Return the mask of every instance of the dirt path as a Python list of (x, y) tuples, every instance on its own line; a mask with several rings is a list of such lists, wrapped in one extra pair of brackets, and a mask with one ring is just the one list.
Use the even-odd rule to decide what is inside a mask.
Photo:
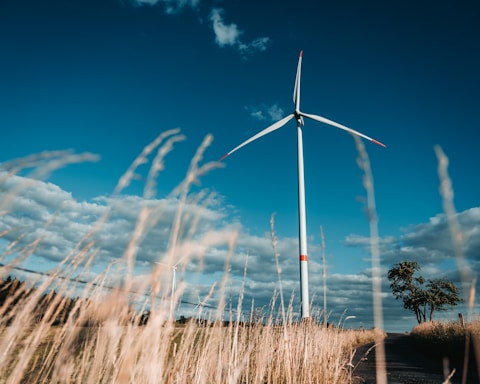
[[(423, 355), (410, 346), (408, 336), (404, 334), (389, 334), (385, 341), (385, 345), (387, 365), (387, 374), (388, 384), (442, 384), (445, 380), (443, 362), (439, 359), (434, 359)], [(356, 367), (354, 371), (355, 384), (371, 384), (376, 383), (375, 374), (375, 347), (366, 353), (374, 344), (369, 344), (357, 349), (353, 363)], [(460, 384), (462, 380), (462, 376), (461, 367), (456, 367), (450, 367), (449, 371), (456, 368), (456, 372), (449, 383), (456, 384)], [(467, 383), (471, 384), (476, 383), (480, 383), (478, 376), (473, 372), (469, 372)]]

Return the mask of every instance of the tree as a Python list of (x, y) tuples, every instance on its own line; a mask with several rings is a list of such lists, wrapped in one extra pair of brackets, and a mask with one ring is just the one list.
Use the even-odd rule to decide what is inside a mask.
[(444, 311), (451, 307), (455, 306), (458, 303), (463, 301), (459, 294), (459, 290), (457, 286), (453, 283), (449, 281), (444, 278), (436, 278), (428, 281), (427, 288), (428, 288), (427, 295), (427, 302), (430, 308), (429, 320), (432, 321), (433, 314), (434, 310), (440, 311)]
[(434, 311), (444, 311), (454, 306), (463, 301), (459, 294), (459, 289), (450, 281), (444, 278), (437, 278), (427, 280), (421, 276), (414, 276), (421, 268), (417, 262), (413, 261), (403, 261), (393, 266), (388, 272), (388, 278), (391, 282), (390, 286), (395, 299), (403, 299), (404, 308), (414, 312), (418, 323), (426, 322), (428, 310), (428, 321), (432, 321)]

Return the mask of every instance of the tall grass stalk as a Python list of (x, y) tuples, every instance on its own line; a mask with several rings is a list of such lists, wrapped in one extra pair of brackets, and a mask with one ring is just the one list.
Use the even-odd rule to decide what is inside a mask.
[[(367, 193), (367, 213), (370, 229), (370, 246), (372, 269), (373, 308), (374, 318), (374, 327), (380, 330), (384, 330), (383, 321), (382, 292), (381, 289), (381, 269), (379, 245), (378, 222), (375, 199), (374, 188), (373, 175), (371, 170), (370, 161), (363, 142), (358, 136), (353, 135), (356, 145), (358, 153), (357, 162), (360, 168), (364, 172), (363, 183), (364, 187)], [(387, 384), (385, 351), (384, 338), (378, 337), (376, 341), (377, 346), (375, 355), (376, 359), (376, 376), (378, 384)]]
[(282, 270), (280, 266), (279, 259), (279, 254), (277, 246), (277, 239), (275, 233), (274, 218), (274, 214), (272, 214), (270, 219), (271, 231), (272, 246), (273, 246), (275, 260), (278, 279), (279, 285), (280, 303), (280, 307), (282, 318), (282, 322), (284, 330), (285, 341), (287, 341), (287, 334), (286, 329), (287, 323), (285, 311), (284, 299), (283, 292), (283, 288), (281, 278)]
[(321, 249), (322, 268), (323, 276), (323, 312), (324, 326), (328, 326), (327, 303), (327, 290), (326, 277), (327, 279), (326, 272), (326, 268), (325, 245), (325, 238), (323, 228), (323, 226), (320, 226)]
[(448, 168), (449, 160), (439, 145), (434, 147), (438, 162), (438, 173), (440, 181), (440, 193), (442, 197), (443, 208), (446, 215), (451, 236), (457, 265), (463, 281), (472, 287), (468, 292), (467, 300), (469, 313), (468, 320), (471, 320), (471, 310), (473, 309), (475, 300), (475, 279), (471, 269), (466, 260), (464, 252), (464, 236), (457, 219), (457, 213), (454, 204), (454, 194), (451, 180), (448, 173)]
[[(444, 211), (446, 215), (455, 255), (456, 262), (461, 275), (462, 281), (469, 287), (468, 294), (466, 298), (468, 314), (466, 319), (472, 321), (472, 312), (474, 307), (476, 290), (475, 288), (476, 282), (476, 277), (467, 262), (464, 252), (464, 235), (458, 222), (456, 210), (454, 204), (454, 195), (451, 178), (448, 173), (448, 168), (449, 160), (439, 145), (434, 147), (438, 163), (438, 173), (440, 181), (440, 193), (442, 197)], [(478, 333), (466, 332), (464, 367), (463, 372), (462, 383), (466, 383), (467, 377), (470, 346), (470, 340), (473, 339), (473, 342), (479, 377), (480, 377), (480, 341)]]

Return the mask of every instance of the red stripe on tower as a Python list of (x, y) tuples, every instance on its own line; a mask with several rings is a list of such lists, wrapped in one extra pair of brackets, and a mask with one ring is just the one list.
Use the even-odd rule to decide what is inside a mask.
[(299, 256), (300, 261), (308, 261), (308, 256), (306, 255), (300, 255), (300, 258)]

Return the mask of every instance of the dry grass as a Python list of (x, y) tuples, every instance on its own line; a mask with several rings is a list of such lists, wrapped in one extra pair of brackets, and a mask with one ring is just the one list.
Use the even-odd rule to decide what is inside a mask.
[[(287, 327), (287, 339), (282, 328), (269, 325), (245, 326), (240, 325), (201, 327), (192, 322), (185, 327), (179, 328), (170, 323), (159, 324), (153, 321), (147, 326), (122, 326), (111, 320), (100, 327), (81, 327), (69, 325), (62, 327), (20, 329), (20, 338), (13, 338), (5, 327), (2, 331), (2, 341), (12, 340), (14, 345), (4, 357), (0, 378), (5, 383), (25, 382), (46, 383), (58, 382), (133, 383), (279, 383), (348, 383), (351, 377), (350, 359), (355, 346), (374, 340), (373, 331), (345, 331), (308, 324), (292, 324)], [(23, 358), (28, 353), (29, 359)]]
[(467, 337), (478, 340), (480, 337), (480, 321), (475, 321), (467, 323), (463, 325), (459, 322), (441, 322), (433, 321), (420, 324), (414, 327), (411, 333), (412, 340), (419, 346), (433, 354), (442, 356), (447, 356), (459, 358), (464, 356), (465, 345)]
[[(352, 381), (352, 359), (356, 347), (374, 341), (377, 345), (377, 382), (386, 383), (384, 332), (346, 330), (305, 321), (296, 324), (291, 306), (284, 308), (280, 269), (277, 261), (278, 280), (280, 284), (280, 308), (276, 307), (276, 297), (272, 298), (271, 312), (246, 322), (239, 321), (246, 316), (240, 312), (244, 289), (239, 292), (237, 313), (230, 312), (228, 325), (223, 325), (229, 266), (237, 236), (235, 231), (211, 231), (201, 236), (196, 233), (198, 218), (186, 209), (190, 204), (201, 205), (209, 202), (200, 195), (190, 196), (190, 187), (200, 176), (221, 165), (215, 162), (200, 165), (205, 150), (211, 142), (211, 136), (207, 136), (192, 160), (184, 179), (171, 195), (177, 198), (178, 208), (172, 223), (168, 250), (160, 259), (148, 278), (141, 282), (136, 280), (133, 272), (139, 247), (145, 235), (160, 221), (162, 206), (145, 204), (137, 215), (135, 228), (123, 255), (94, 280), (84, 285), (79, 298), (65, 317), (63, 310), (67, 304), (67, 298), (78, 294), (78, 286), (72, 289), (72, 278), (89, 271), (100, 250), (94, 236), (110, 219), (116, 207), (109, 207), (92, 228), (52, 271), (27, 281), (0, 309), (0, 383), (82, 383), (87, 382), (106, 383), (347, 383)], [(171, 290), (171, 265), (181, 256), (185, 263), (194, 260), (201, 266), (203, 253), (210, 247), (220, 245), (227, 249), (224, 278), (217, 287), (218, 309), (207, 312), (201, 307), (197, 316), (207, 318), (208, 324), (192, 321), (181, 327), (175, 324), (175, 309), (183, 294), (184, 286)], [(35, 178), (44, 179), (54, 170), (73, 162), (97, 160), (92, 154), (76, 155), (70, 152), (47, 152), (2, 164), (4, 172), (0, 174), (0, 184), (19, 173), (32, 169), (24, 184), (4, 195), (0, 202), (0, 215), (5, 215), (18, 194), (29, 187)], [(415, 328), (411, 336), (419, 344), (436, 351), (447, 350), (444, 354), (458, 356), (460, 349), (468, 362), (470, 340), (477, 346), (480, 326), (478, 322), (468, 322), (465, 328), (456, 323), (427, 323)], [(145, 183), (144, 198), (151, 201), (155, 195), (156, 179), (163, 166), (164, 158), (183, 137), (176, 129), (163, 133), (147, 146), (119, 180), (113, 195), (119, 195), (136, 177), (137, 168), (153, 157)], [(371, 236), (373, 308), (376, 329), (383, 329), (380, 283), (380, 266), (379, 241), (372, 173), (368, 157), (361, 141), (357, 141), (360, 167), (364, 173), (364, 185), (367, 192), (367, 210)], [(464, 281), (474, 286), (471, 272), (462, 253), (462, 237), (456, 219), (444, 154), (437, 148), (442, 194)], [(1, 255), (0, 278), (4, 278), (31, 256), (42, 239), (20, 246), (23, 233), (17, 240), (9, 243)], [(122, 279), (114, 286), (106, 286), (105, 281), (113, 272), (122, 272)], [(140, 327), (141, 311), (146, 308), (151, 310), (149, 321)], [(473, 287), (468, 296), (469, 310), (473, 308), (475, 292)], [(272, 216), (272, 238), (274, 257), (277, 253)], [(38, 303), (45, 305), (43, 316), (38, 317)], [(55, 212), (44, 224), (47, 228), (56, 218)], [(63, 320), (61, 326), (53, 326), (61, 314)], [(54, 289), (57, 295), (49, 295)]]
[(434, 321), (420, 324), (413, 329), (411, 333), (411, 339), (412, 343), (417, 350), (421, 351), (426, 355), (430, 356), (444, 362), (444, 367), (461, 367), (463, 371), (461, 383), (468, 383), (468, 371), (475, 372), (480, 375), (478, 371), (478, 361), (475, 359), (476, 355), (474, 347), (480, 340), (480, 321), (475, 321), (464, 324), (457, 322), (438, 322)]
[[(136, 281), (133, 271), (139, 246), (144, 236), (159, 220), (161, 207), (145, 205), (138, 214), (135, 228), (122, 257), (116, 260), (115, 271), (122, 271), (124, 277), (114, 286), (105, 286), (105, 279), (114, 270), (112, 264), (93, 281), (84, 285), (79, 298), (58, 327), (54, 325), (70, 297), (78, 294), (78, 288), (72, 288), (72, 278), (88, 271), (100, 251), (93, 235), (107, 223), (115, 207), (110, 207), (70, 253), (51, 271), (26, 281), (0, 309), (0, 383), (7, 383), (243, 383), (348, 383), (352, 376), (351, 359), (357, 346), (384, 337), (382, 332), (344, 330), (340, 327), (329, 328), (309, 322), (294, 323), (291, 307), (285, 309), (282, 301), (278, 310), (272, 298), (272, 309), (264, 317), (246, 322), (237, 321), (244, 316), (238, 311), (236, 320), (223, 325), (229, 259), (232, 254), (237, 234), (233, 231), (212, 231), (202, 236), (194, 236), (198, 219), (185, 211), (190, 202), (200, 203), (199, 196), (189, 197), (190, 186), (203, 174), (219, 166), (216, 162), (199, 165), (211, 139), (209, 135), (193, 158), (184, 180), (172, 194), (178, 198), (178, 210), (173, 221), (168, 251), (144, 283)], [(219, 309), (208, 313), (200, 307), (198, 316), (208, 316), (209, 326), (193, 321), (179, 328), (174, 321), (174, 310), (181, 297), (183, 286), (171, 292), (171, 264), (181, 254), (185, 261), (202, 259), (199, 252), (220, 244), (229, 250), (223, 279), (219, 286)], [(176, 142), (184, 139), (176, 129), (164, 133), (146, 147), (119, 181), (113, 194), (118, 195), (135, 177), (137, 168), (153, 156), (145, 185), (144, 198), (151, 199), (155, 194), (156, 178), (163, 167), (163, 159)], [(95, 156), (56, 152), (46, 153), (2, 164), (7, 173), (0, 174), (0, 183), (27, 169), (32, 169), (31, 178), (45, 178), (50, 172), (71, 162), (96, 160)], [(42, 239), (37, 239), (32, 243), (19, 248), (20, 241), (8, 244), (0, 259), (5, 265), (0, 268), (0, 278), (4, 278), (31, 256)], [(0, 214), (7, 214), (11, 203), (32, 182), (28, 181), (3, 197), (0, 203)], [(141, 310), (133, 310), (132, 303), (141, 301), (140, 309), (149, 308), (151, 312), (148, 322), (140, 327)], [(43, 316), (38, 317), (38, 303), (44, 303)], [(55, 289), (57, 295), (49, 295), (49, 302), (42, 299)], [(46, 227), (55, 219), (56, 213), (44, 223)], [(243, 295), (239, 293), (239, 310)], [(6, 261), (12, 255), (18, 255), (11, 261)]]

